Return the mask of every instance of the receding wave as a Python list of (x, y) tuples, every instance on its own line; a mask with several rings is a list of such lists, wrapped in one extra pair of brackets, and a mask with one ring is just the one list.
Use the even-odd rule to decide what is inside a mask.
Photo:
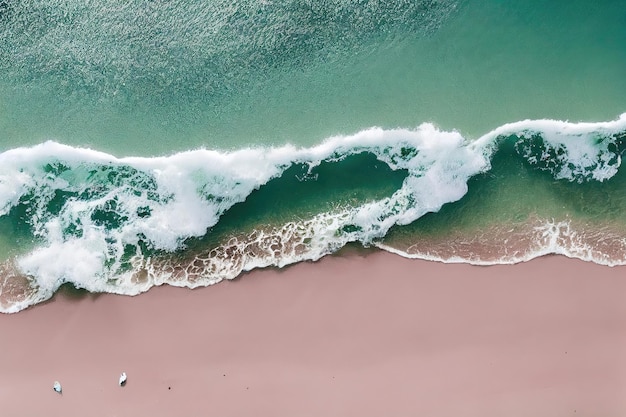
[[(577, 187), (608, 182), (619, 174), (626, 137), (626, 113), (615, 121), (598, 123), (573, 123), (547, 120), (525, 121), (504, 125), (471, 142), (457, 132), (443, 131), (428, 123), (413, 130), (371, 128), (350, 136), (333, 137), (310, 149), (290, 146), (221, 152), (201, 149), (158, 158), (116, 157), (96, 151), (49, 142), (30, 148), (16, 148), (0, 154), (0, 218), (16, 235), (29, 236), (0, 267), (0, 310), (12, 313), (49, 298), (64, 282), (94, 292), (137, 294), (155, 285), (204, 286), (238, 276), (242, 271), (318, 259), (353, 242), (367, 246), (374, 245), (406, 256), (479, 263), (517, 262), (547, 253), (560, 253), (606, 264), (626, 263), (625, 239), (617, 227), (602, 236), (615, 238), (598, 245), (597, 228), (576, 221), (533, 218), (512, 231), (494, 223), (472, 242), (444, 234), (437, 239), (413, 234), (399, 245), (388, 239), (389, 232), (424, 219), (466, 196), (470, 182), (490, 173), (497, 154), (508, 146), (528, 168)], [(524, 190), (531, 199), (533, 190)], [(480, 254), (479, 248), (492, 248)]]

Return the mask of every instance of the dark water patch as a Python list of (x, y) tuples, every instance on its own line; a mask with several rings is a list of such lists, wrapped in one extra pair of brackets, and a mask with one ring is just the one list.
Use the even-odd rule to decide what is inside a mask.
[[(551, 194), (557, 202), (564, 210), (562, 214), (569, 214), (578, 219), (585, 221), (608, 222), (621, 221), (626, 224), (622, 217), (626, 209), (626, 170), (620, 165), (626, 148), (626, 132), (620, 132), (613, 135), (599, 135), (593, 140), (596, 146), (606, 145), (607, 154), (604, 158), (598, 157), (596, 163), (590, 165), (580, 173), (570, 178), (554, 180), (553, 174), (559, 171), (563, 162), (559, 159), (566, 151), (565, 146), (546, 147), (542, 138), (538, 134), (525, 143), (534, 148), (533, 159), (522, 158), (524, 165), (530, 169), (527, 174), (531, 182), (530, 187), (542, 184), (544, 188), (549, 188)], [(525, 154), (519, 149), (523, 142), (514, 136), (501, 145), (502, 151), (497, 154), (509, 153), (511, 144), (518, 154)], [(599, 180), (592, 180), (592, 173), (599, 168), (607, 169), (616, 168), (615, 174), (609, 178)], [(573, 171), (577, 168), (572, 162), (568, 162), (566, 168)], [(529, 188), (526, 197), (532, 199), (532, 188)], [(523, 192), (520, 197), (524, 196)]]
[(11, 237), (16, 247), (20, 247), (26, 244), (33, 242), (35, 228), (32, 221), (32, 217), (35, 212), (35, 207), (31, 204), (34, 198), (34, 194), (27, 194), (20, 199), (18, 204), (13, 206), (6, 215), (0, 217), (0, 234)]
[(87, 290), (83, 288), (76, 287), (73, 283), (63, 283), (59, 288), (55, 294), (55, 298), (58, 297), (71, 301), (79, 301), (85, 299), (95, 300), (101, 296), (101, 293), (94, 293)]
[(588, 182), (580, 184), (566, 181), (554, 181), (552, 185), (554, 196), (560, 200), (571, 212), (573, 216), (591, 221), (601, 222), (608, 221), (617, 221), (626, 222), (624, 215), (626, 211), (626, 172), (622, 167), (613, 177), (601, 183), (597, 182)]
[(380, 251), (381, 250), (373, 246), (369, 246), (365, 247), (359, 242), (350, 242), (343, 247), (339, 250), (328, 256), (339, 257), (364, 257)]
[(128, 216), (125, 216), (119, 213), (117, 199), (110, 199), (103, 203), (100, 208), (97, 209), (92, 212), (91, 217), (94, 225), (104, 227), (109, 230), (120, 228), (128, 221)]
[(619, 168), (624, 144), (619, 135), (609, 135), (598, 133), (594, 136), (585, 139), (586, 143), (570, 144), (566, 142), (559, 142), (553, 143), (537, 133), (530, 135), (526, 134), (521, 136), (514, 135), (504, 138), (505, 144), (512, 143), (517, 153), (524, 158), (527, 163), (538, 169), (550, 172), (557, 178), (562, 178), (581, 183), (593, 180), (604, 181), (607, 177), (606, 172), (610, 172)]
[(0, 0), (0, 21), (2, 21), (9, 18), (9, 14), (11, 10), (11, 0)]
[[(519, 155), (516, 145), (516, 136), (501, 142), (492, 159), (492, 166), (489, 171), (470, 178), (468, 182), (468, 192), (461, 200), (445, 204), (438, 212), (428, 213), (409, 225), (392, 227), (382, 242), (393, 245), (393, 241), (406, 243), (416, 239), (431, 238), (441, 238), (464, 231), (475, 231), (505, 224), (522, 224), (536, 217), (560, 220), (571, 217), (578, 222), (595, 222), (599, 224), (621, 223), (626, 225), (623, 215), (626, 210), (626, 173), (623, 168), (618, 170), (616, 175), (606, 181), (572, 181), (565, 179), (555, 179), (551, 172), (538, 167)], [(537, 139), (535, 143), (540, 144), (541, 140)]]
[(223, 214), (218, 224), (214, 227), (202, 239), (191, 239), (186, 242), (188, 248), (203, 247), (209, 244), (215, 244), (222, 241), (230, 235), (244, 232), (249, 233), (258, 227), (275, 226), (279, 227), (287, 222), (308, 219), (319, 213), (332, 212), (345, 207), (356, 207), (364, 203), (381, 199), (389, 196), (399, 189), (407, 175), (407, 170), (393, 170), (386, 164), (380, 161), (372, 154), (366, 152), (350, 156), (338, 162), (324, 162), (310, 170), (308, 164), (295, 164), (289, 168), (278, 178), (272, 180), (250, 194), (244, 202), (236, 204)]

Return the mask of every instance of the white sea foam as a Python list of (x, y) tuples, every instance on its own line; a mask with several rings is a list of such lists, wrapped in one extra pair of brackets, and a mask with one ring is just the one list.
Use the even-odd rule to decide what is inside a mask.
[[(602, 181), (609, 179), (615, 175), (621, 164), (621, 155), (609, 149), (611, 136), (618, 132), (624, 132), (626, 128), (626, 112), (614, 121), (591, 123), (587, 122), (571, 123), (566, 121), (550, 120), (527, 120), (506, 124), (488, 133), (471, 145), (479, 147), (493, 148), (498, 146), (498, 138), (514, 135), (524, 139), (531, 139), (535, 136), (540, 136), (543, 146), (541, 155), (533, 154), (528, 144), (521, 144), (518, 148), (531, 164), (538, 165), (549, 158), (557, 158), (552, 168), (548, 168), (557, 179), (575, 180), (581, 182), (587, 179)], [(560, 149), (562, 153), (554, 153)]]
[[(31, 148), (18, 148), (0, 154), (0, 215), (6, 215), (19, 204), (28, 204), (29, 221), (41, 243), (36, 249), (16, 259), (15, 263), (22, 273), (32, 278), (37, 291), (29, 300), (35, 303), (49, 297), (66, 281), (87, 290), (134, 294), (163, 283), (193, 287), (235, 277), (243, 271), (272, 265), (281, 266), (304, 260), (316, 259), (355, 241), (368, 245), (385, 235), (392, 226), (410, 223), (429, 212), (438, 211), (444, 204), (459, 200), (467, 193), (467, 179), (490, 168), (490, 157), (504, 138), (514, 135), (521, 140), (541, 136), (544, 151), (559, 147), (559, 161), (551, 166), (554, 178), (606, 180), (616, 173), (622, 160), (609, 147), (616, 133), (626, 131), (625, 113), (617, 121), (598, 123), (571, 123), (551, 120), (525, 121), (504, 125), (470, 143), (457, 132), (441, 131), (431, 124), (424, 124), (413, 130), (371, 128), (353, 135), (332, 137), (312, 148), (283, 147), (266, 149), (247, 149), (226, 153), (207, 150), (188, 151), (167, 157), (147, 158), (134, 157), (118, 158), (100, 152), (48, 142)], [(186, 266), (161, 257), (151, 258), (143, 249), (171, 252), (182, 249), (186, 238), (204, 236), (225, 211), (273, 178), (279, 177), (293, 163), (307, 163), (312, 169), (323, 161), (336, 161), (367, 151), (396, 170), (401, 169), (409, 172), (401, 187), (388, 197), (356, 207), (342, 208), (273, 229), (255, 231), (252, 235), (238, 237), (214, 251), (193, 257)], [(544, 253), (568, 253), (559, 246), (545, 244)], [(533, 165), (537, 156), (522, 146), (522, 155)], [(596, 261), (579, 250), (575, 256)], [(52, 203), (61, 206), (57, 211), (48, 208)], [(141, 270), (147, 275), (144, 279), (136, 279)], [(28, 305), (27, 301), (14, 304)]]

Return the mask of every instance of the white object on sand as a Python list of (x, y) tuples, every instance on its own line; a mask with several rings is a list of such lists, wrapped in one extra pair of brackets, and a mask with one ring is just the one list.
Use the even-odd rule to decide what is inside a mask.
[(127, 378), (127, 376), (125, 372), (122, 372), (122, 373), (119, 378), (119, 384), (120, 386), (124, 386), (126, 382)]
[(62, 393), (62, 389), (61, 384), (57, 381), (55, 381), (53, 385), (53, 389), (58, 393)]

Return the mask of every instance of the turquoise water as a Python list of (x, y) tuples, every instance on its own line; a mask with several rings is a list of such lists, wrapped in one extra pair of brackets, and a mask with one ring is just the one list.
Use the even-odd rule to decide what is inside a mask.
[(376, 1), (336, 0), (324, 2), (261, 1), (115, 1), (0, 1), (0, 172), (0, 273), (18, 277), (0, 289), (2, 311), (15, 311), (49, 297), (64, 281), (90, 290), (134, 294), (161, 283), (192, 286), (207, 285), (249, 269), (319, 258), (352, 242), (376, 246), (408, 256), (478, 263), (517, 262), (547, 253), (561, 253), (600, 263), (625, 263), (624, 175), (620, 169), (626, 126), (626, 10), (620, 1), (522, 1), (511, 4), (495, 1)]
[[(212, 7), (194, 1), (160, 2), (94, 2), (82, 7), (80, 2), (58, 1), (16, 2), (15, 11), (5, 13), (5, 30), (12, 34), (2, 52), (5, 74), (0, 102), (0, 150), (50, 139), (73, 145), (86, 145), (118, 155), (157, 155), (199, 147), (231, 149), (245, 145), (294, 143), (312, 145), (331, 135), (353, 133), (369, 126), (412, 127), (427, 121), (477, 137), (502, 124), (526, 118), (599, 121), (613, 119), (624, 111), (626, 35), (623, 5), (620, 1), (558, 1), (549, 3), (525, 0), (512, 5), (495, 1), (435, 2), (393, 2), (399, 11), (373, 2), (327, 1), (326, 17), (317, 22), (303, 11), (288, 13), (299, 2), (275, 2), (267, 19), (276, 25), (264, 30), (283, 40), (274, 45), (269, 34), (260, 39), (262, 50), (226, 42), (237, 33), (261, 24), (252, 16), (240, 19), (242, 28), (223, 28), (214, 46), (208, 26), (232, 14), (219, 9), (249, 8), (263, 10), (262, 2), (217, 3)], [(360, 28), (356, 18), (348, 19), (346, 28), (333, 32), (339, 24), (311, 35), (313, 46), (288, 36), (307, 21), (316, 30), (337, 17), (340, 4), (347, 14), (366, 9), (374, 16), (387, 16), (387, 31), (368, 30), (375, 24), (367, 20)], [(417, 14), (421, 3), (434, 16), (414, 22), (401, 11), (404, 7)], [(30, 35), (36, 22), (42, 27), (36, 37)], [(339, 41), (352, 29), (358, 37)], [(249, 32), (240, 42), (255, 38)]]

